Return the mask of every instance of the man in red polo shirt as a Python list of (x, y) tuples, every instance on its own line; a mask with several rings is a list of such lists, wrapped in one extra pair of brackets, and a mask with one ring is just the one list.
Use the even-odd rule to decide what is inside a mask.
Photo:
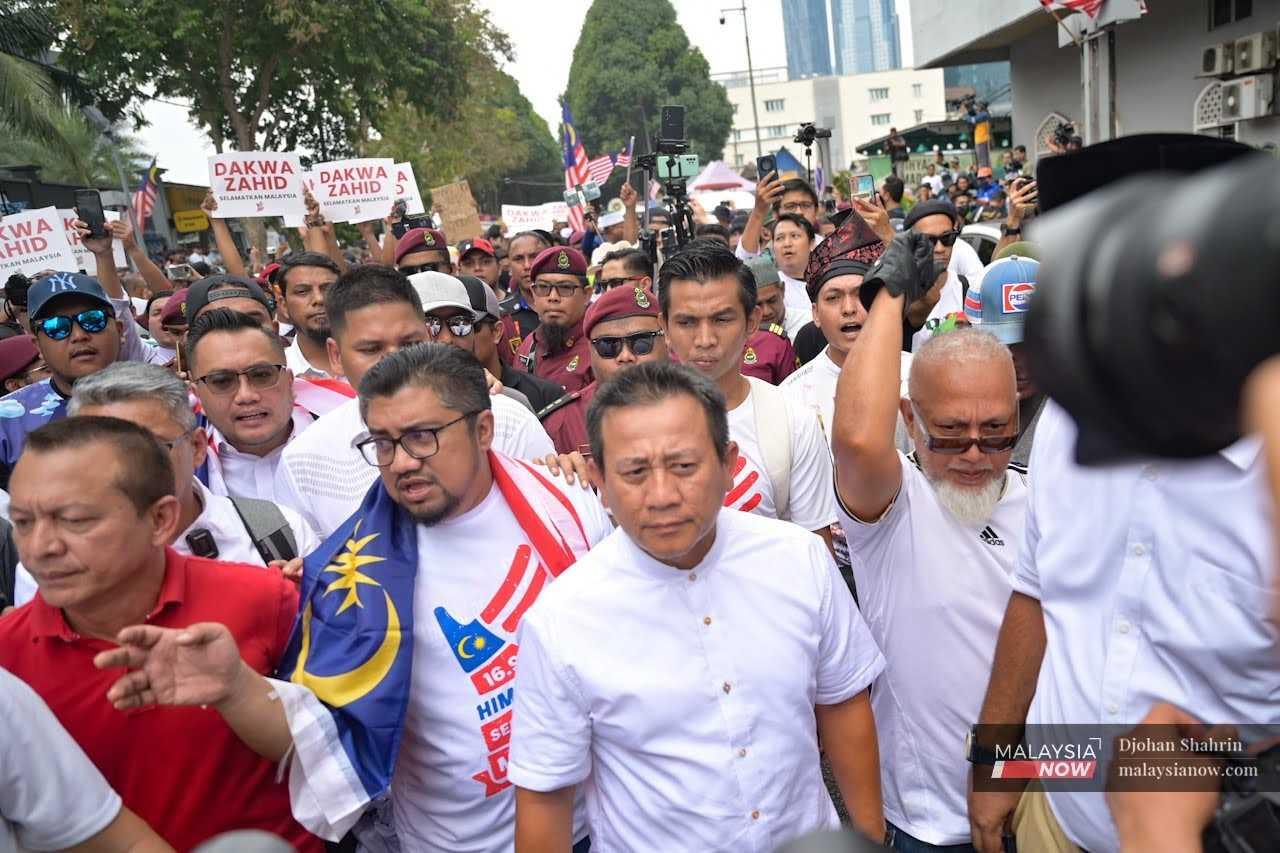
[(287, 784), (276, 782), (274, 766), (243, 744), (214, 709), (152, 708), (127, 712), (115, 711), (105, 694), (123, 672), (94, 668), (94, 655), (115, 647), (113, 639), (122, 628), (141, 622), (177, 628), (212, 620), (228, 625), (246, 661), (260, 673), (273, 672), (286, 645), (297, 609), (297, 590), (274, 570), (183, 556), (165, 546), (176, 531), (180, 514), (169, 457), (147, 430), (120, 419), (87, 416), (59, 421), (31, 433), (11, 477), (11, 515), (17, 549), (40, 590), (33, 601), (0, 619), (0, 665), (33, 687), (131, 810), (178, 850), (188, 850), (221, 832), (252, 827), (280, 835), (302, 851), (321, 851), (322, 843), (292, 820)]

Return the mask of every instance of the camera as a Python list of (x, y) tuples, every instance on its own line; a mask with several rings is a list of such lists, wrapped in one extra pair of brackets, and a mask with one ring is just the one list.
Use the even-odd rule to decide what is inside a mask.
[(800, 128), (793, 139), (795, 143), (803, 145), (807, 148), (811, 148), (816, 139), (829, 139), (831, 136), (831, 129), (816, 127), (814, 122), (801, 123)]
[[(650, 179), (656, 179), (661, 185), (670, 211), (673, 228), (662, 236), (661, 243), (664, 252), (669, 254), (694, 238), (695, 225), (688, 197), (687, 182), (699, 173), (698, 156), (687, 154), (689, 145), (685, 128), (685, 107), (680, 105), (664, 105), (661, 110), (660, 129), (654, 152), (639, 157), (636, 161)], [(652, 246), (650, 259), (657, 265), (656, 240), (641, 240), (646, 247)]]
[(1078, 137), (1074, 124), (1065, 122), (1059, 122), (1052, 132), (1052, 139), (1054, 143), (1061, 147), (1066, 148), (1072, 141)]

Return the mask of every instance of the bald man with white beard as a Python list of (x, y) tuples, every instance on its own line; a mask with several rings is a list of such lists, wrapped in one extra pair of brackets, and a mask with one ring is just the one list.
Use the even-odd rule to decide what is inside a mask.
[[(845, 359), (837, 387), (833, 439), (839, 514), (851, 554), (863, 614), (888, 663), (871, 696), (882, 748), (882, 791), (892, 847), (963, 844), (971, 839), (966, 798), (968, 768), (961, 745), (977, 721), (1023, 535), (1027, 491), (1024, 471), (1009, 463), (1018, 432), (1016, 378), (1009, 350), (989, 334), (969, 327), (934, 336), (914, 355), (909, 380), (909, 399), (900, 398), (900, 355), (903, 339), (904, 298), (883, 289), (876, 294), (864, 326)], [(895, 425), (900, 411), (917, 449), (908, 456), (895, 449)]]

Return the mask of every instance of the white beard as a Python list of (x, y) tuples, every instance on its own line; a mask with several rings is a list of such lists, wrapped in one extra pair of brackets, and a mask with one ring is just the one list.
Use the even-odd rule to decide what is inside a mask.
[(976, 488), (964, 488), (944, 479), (933, 482), (940, 503), (959, 521), (963, 524), (976, 527), (987, 523), (1002, 495), (1004, 486), (1004, 476), (994, 478), (984, 485)]

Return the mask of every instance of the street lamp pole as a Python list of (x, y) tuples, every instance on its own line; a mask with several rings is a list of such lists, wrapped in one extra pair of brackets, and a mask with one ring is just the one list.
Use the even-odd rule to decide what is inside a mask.
[(721, 8), (720, 24), (725, 24), (725, 13), (732, 12), (738, 12), (742, 14), (744, 27), (744, 35), (747, 58), (749, 84), (751, 96), (754, 130), (757, 146), (757, 156), (763, 156), (763, 152), (758, 115), (758, 111), (754, 80), (754, 71), (751, 57), (749, 31), (745, 1), (742, 0), (742, 5), (738, 7)]

